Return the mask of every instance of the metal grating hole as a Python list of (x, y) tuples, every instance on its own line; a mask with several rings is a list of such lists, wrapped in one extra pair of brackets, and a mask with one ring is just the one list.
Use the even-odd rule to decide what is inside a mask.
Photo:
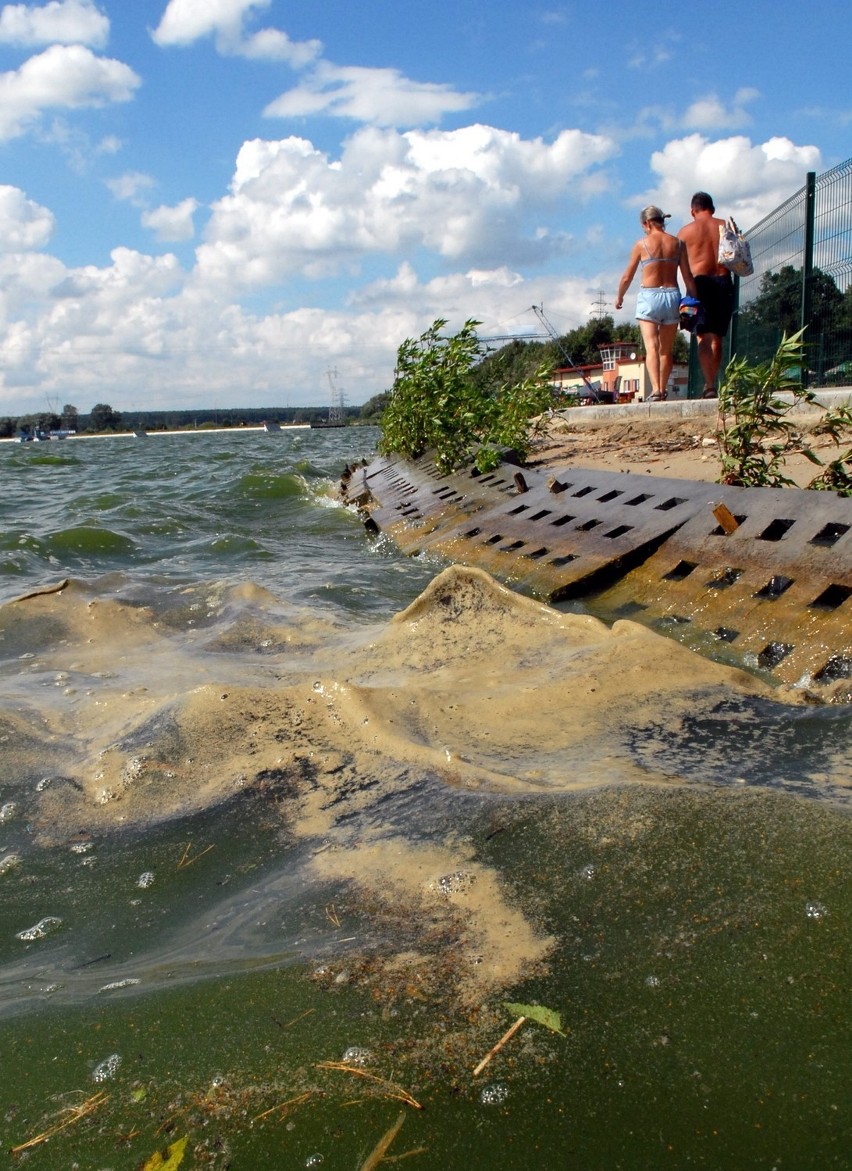
[(600, 502), (608, 502), (624, 494), (622, 490), (611, 490), (598, 498)]
[(815, 680), (822, 682), (830, 682), (841, 679), (852, 678), (852, 657), (841, 655), (833, 655), (826, 663), (814, 676)]
[(743, 570), (739, 568), (727, 567), (715, 578), (706, 583), (706, 587), (712, 589), (724, 589), (728, 588), (736, 583), (742, 575)]
[(681, 504), (685, 503), (685, 498), (672, 497), (656, 506), (655, 506), (657, 510), (666, 511), (676, 507)]
[(536, 560), (540, 559), (548, 554), (549, 550), (545, 547), (542, 547), (526, 555), (531, 559)]
[(575, 497), (584, 497), (590, 493), (594, 490), (591, 486), (587, 486), (580, 489), (576, 492), (572, 494)]
[(625, 502), (625, 506), (637, 506), (653, 498), (653, 494), (648, 494), (642, 493), (630, 500)]
[(489, 474), (489, 475), (481, 477), (481, 483), (487, 483), (494, 480), (494, 474)]
[(567, 554), (555, 558), (549, 563), (555, 567), (560, 567), (569, 563), (578, 558), (573, 554)]
[(602, 523), (601, 521), (595, 519), (591, 519), (577, 526), (577, 531), (590, 531)]
[(680, 581), (688, 577), (697, 567), (696, 563), (681, 560), (676, 566), (667, 573), (663, 575), (663, 580)]
[(757, 660), (758, 666), (763, 669), (771, 670), (778, 666), (789, 653), (794, 649), (792, 644), (788, 644), (779, 642), (769, 642), (758, 655)]
[(618, 617), (627, 618), (632, 615), (643, 612), (647, 609), (647, 605), (631, 600), (620, 605), (614, 612)]
[(494, 545), (503, 540), (503, 536), (499, 533), (488, 538), (485, 543), (489, 545)]
[(513, 552), (523, 547), (527, 543), (521, 540), (517, 540), (507, 545), (500, 547), (500, 551), (509, 552)]
[[(720, 525), (713, 529), (709, 535), (714, 536), (724, 536), (728, 535)], [(733, 517), (737, 522), (738, 527), (742, 525), (747, 520), (747, 516), (737, 516)]]
[(544, 509), (539, 511), (532, 515), (529, 519), (532, 521), (538, 521), (550, 515), (552, 510)]
[(506, 515), (513, 516), (518, 515), (523, 512), (528, 510), (528, 505), (524, 504), (516, 507), (509, 511)]
[(834, 545), (837, 541), (849, 531), (850, 526), (842, 523), (828, 523), (811, 539), (810, 543), (815, 545), (830, 546)]
[(558, 527), (567, 524), (576, 519), (574, 515), (564, 515), (552, 522), (553, 526)]
[(722, 641), (730, 643), (734, 642), (739, 636), (739, 631), (730, 628), (720, 627), (713, 631), (713, 636)]
[(464, 534), (467, 538), (473, 538), (477, 536), (481, 533), (481, 529), (479, 527), (475, 527)]
[(785, 535), (795, 522), (796, 519), (776, 518), (759, 534), (757, 539), (774, 542), (782, 540)]
[(610, 539), (615, 539), (631, 531), (634, 526), (628, 525), (620, 525), (603, 535)]
[(815, 599), (809, 604), (810, 608), (829, 610), (834, 610), (840, 607), (852, 594), (852, 587), (845, 586), (840, 584), (832, 583)]
[(674, 614), (663, 616), (660, 621), (660, 626), (676, 626), (687, 625), (691, 623), (692, 619), (690, 617)]
[(766, 584), (752, 596), (769, 600), (773, 600), (781, 596), (794, 582), (794, 580), (778, 574), (772, 576)]

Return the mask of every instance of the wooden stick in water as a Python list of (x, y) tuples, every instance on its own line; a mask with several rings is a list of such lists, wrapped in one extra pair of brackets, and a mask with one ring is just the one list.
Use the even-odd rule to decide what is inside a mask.
[(480, 1062), (473, 1071), (473, 1077), (478, 1076), (491, 1060), (502, 1048), (520, 1028), (527, 1018), (521, 1015)]

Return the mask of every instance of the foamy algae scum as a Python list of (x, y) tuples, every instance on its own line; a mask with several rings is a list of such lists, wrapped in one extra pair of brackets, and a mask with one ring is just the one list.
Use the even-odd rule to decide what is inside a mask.
[[(252, 561), (252, 580), (117, 572), (104, 548), (91, 576), (64, 562), (65, 589), (0, 607), (0, 992), (2, 1140), (32, 1167), (138, 1167), (167, 1147), (188, 1167), (363, 1166), (377, 1149), (416, 1168), (844, 1166), (849, 1147), (848, 882), (849, 717), (844, 709), (789, 704), (756, 678), (701, 658), (637, 625), (556, 612), (502, 588), (485, 574), (398, 560), (390, 550), (366, 546), (356, 518), (318, 501), (312, 521), (308, 490), (267, 494), (253, 536), (260, 547), (292, 516), (294, 589), (282, 590), (280, 560)], [(215, 533), (231, 548), (265, 474), (240, 495), (240, 460), (221, 449), (219, 497), (238, 511), (218, 518)], [(505, 1002), (538, 1003), (560, 1013), (565, 1037), (526, 1022), (477, 1078), (471, 1072), (515, 1020)], [(346, 546), (354, 592), (309, 559), (311, 542)], [(210, 557), (201, 490), (190, 559)]]

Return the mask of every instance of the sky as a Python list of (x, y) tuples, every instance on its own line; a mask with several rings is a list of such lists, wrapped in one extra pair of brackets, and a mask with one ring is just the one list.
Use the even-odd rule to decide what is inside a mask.
[(823, 172), (852, 156), (852, 91), (848, 79), (850, 24), (847, 0), (719, 2), (708, 6), (506, 0), (94, 0), (0, 2), (0, 416), (107, 403), (118, 410), (324, 405), (337, 393), (354, 406), (391, 387), (397, 347), (443, 318), (449, 331), (474, 318), (484, 339), (542, 334), (534, 304), (560, 334), (604, 311), (629, 321), (635, 298), (617, 315), (612, 306), (644, 205), (653, 202), (672, 214), (671, 231), (686, 221), (693, 191), (709, 190), (720, 213), (749, 229), (803, 185), (808, 171)]

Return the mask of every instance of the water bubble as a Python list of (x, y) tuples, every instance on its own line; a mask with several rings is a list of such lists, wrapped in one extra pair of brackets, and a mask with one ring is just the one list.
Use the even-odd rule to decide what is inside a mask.
[(60, 928), (62, 924), (62, 920), (58, 917), (48, 916), (43, 918), (35, 925), (16, 934), (16, 938), (28, 942), (43, 938)]
[(139, 889), (147, 889), (154, 883), (155, 877), (153, 871), (146, 871), (141, 874), (137, 880), (136, 885)]
[(647, 987), (652, 988), (658, 988), (660, 985), (660, 980), (658, 976), (651, 974), (646, 977), (644, 982)]
[(137, 985), (141, 982), (138, 978), (126, 978), (121, 980), (109, 983), (102, 986), (98, 989), (98, 993), (103, 993), (118, 990)]
[(582, 867), (579, 873), (581, 878), (585, 880), (590, 881), (596, 877), (596, 868), (591, 862)]
[(15, 802), (5, 802), (0, 808), (0, 824), (9, 821), (14, 815), (17, 807)]
[(80, 855), (88, 853), (93, 847), (93, 842), (89, 841), (82, 842), (78, 842), (71, 845), (71, 852)]
[(15, 853), (11, 853), (0, 859), (0, 875), (5, 874), (16, 866), (20, 864), (21, 856)]
[(317, 1167), (324, 1163), (324, 1156), (320, 1153), (316, 1152), (308, 1156), (305, 1161), (305, 1167), (310, 1168)]
[(467, 871), (460, 870), (442, 876), (435, 882), (429, 885), (442, 895), (447, 896), (465, 891), (471, 887), (475, 880), (475, 875)]
[(121, 1064), (122, 1060), (121, 1056), (117, 1053), (113, 1053), (98, 1064), (94, 1069), (92, 1075), (92, 1079), (96, 1082), (103, 1082), (114, 1078)]
[(496, 1082), (484, 1087), (480, 1094), (480, 1101), (486, 1106), (499, 1105), (505, 1102), (509, 1095), (509, 1090), (507, 1084), (500, 1082)]
[(361, 1067), (366, 1066), (372, 1059), (372, 1053), (369, 1049), (356, 1046), (347, 1048), (342, 1057), (342, 1062), (348, 1064)]
[(815, 900), (809, 900), (805, 905), (805, 914), (808, 919), (817, 920), (824, 918), (827, 913), (827, 907), (822, 903)]
[(35, 791), (39, 793), (43, 792), (51, 785), (53, 778), (45, 777), (38, 781), (35, 787)]

